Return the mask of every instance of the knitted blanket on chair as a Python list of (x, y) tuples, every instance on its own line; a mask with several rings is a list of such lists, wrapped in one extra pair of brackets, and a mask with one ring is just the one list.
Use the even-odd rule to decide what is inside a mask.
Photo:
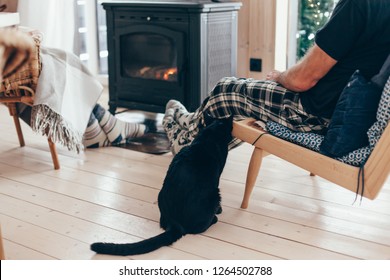
[(71, 150), (78, 152), (83, 149), (82, 139), (91, 113), (93, 108), (101, 94), (103, 89), (102, 85), (94, 78), (88, 70), (76, 56), (70, 53), (57, 49), (41, 48), (41, 52), (42, 70), (38, 82), (32, 109), (31, 122), (32, 129), (40, 134), (50, 136), (53, 142), (61, 144)]

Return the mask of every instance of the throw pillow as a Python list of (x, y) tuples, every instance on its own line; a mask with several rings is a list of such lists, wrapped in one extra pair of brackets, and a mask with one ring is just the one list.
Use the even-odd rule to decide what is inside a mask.
[[(288, 141), (310, 149), (318, 152), (321, 144), (325, 136), (309, 132), (297, 132), (293, 131), (286, 127), (280, 124), (270, 121), (268, 121), (266, 125), (267, 130), (270, 134)], [(372, 149), (370, 146), (365, 146), (336, 159), (344, 163), (355, 166), (359, 166), (366, 161), (371, 153)]]
[(320, 152), (328, 156), (335, 157), (341, 157), (354, 150), (368, 145), (368, 141), (367, 132), (370, 127), (376, 120), (376, 114), (382, 90), (372, 83), (367, 81), (358, 70), (352, 76), (341, 94), (333, 114), (326, 134), (324, 140), (320, 146)]

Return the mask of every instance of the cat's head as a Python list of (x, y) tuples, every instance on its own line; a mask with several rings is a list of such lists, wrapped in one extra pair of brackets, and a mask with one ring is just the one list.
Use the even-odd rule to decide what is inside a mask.
[(231, 115), (226, 118), (215, 118), (210, 115), (211, 114), (205, 113), (204, 114), (204, 122), (206, 127), (213, 123), (213, 122), (218, 121), (222, 121), (225, 125), (229, 126), (230, 124), (232, 127), (233, 121), (233, 115)]
[(220, 119), (213, 118), (209, 115), (205, 114), (204, 119), (206, 126), (206, 127), (201, 130), (199, 134), (205, 135), (202, 137), (207, 137), (212, 138), (217, 142), (229, 143), (232, 139), (232, 135), (231, 134), (233, 126), (233, 117), (232, 115), (226, 118)]

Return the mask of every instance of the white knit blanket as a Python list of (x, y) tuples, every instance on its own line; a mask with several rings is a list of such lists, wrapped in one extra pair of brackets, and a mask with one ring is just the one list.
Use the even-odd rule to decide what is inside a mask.
[(41, 48), (42, 69), (37, 86), (32, 113), (31, 125), (33, 130), (43, 135), (50, 136), (54, 143), (59, 143), (71, 150), (79, 152), (83, 149), (82, 139), (91, 113), (93, 108), (101, 94), (103, 89), (102, 85), (92, 76), (88, 70), (75, 55), (57, 49)]

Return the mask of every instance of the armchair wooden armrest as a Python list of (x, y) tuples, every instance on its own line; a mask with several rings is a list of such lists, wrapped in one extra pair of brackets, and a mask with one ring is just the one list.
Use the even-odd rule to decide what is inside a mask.
[(342, 162), (306, 148), (279, 138), (270, 134), (263, 134), (266, 132), (255, 124), (256, 120), (248, 118), (241, 121), (235, 121), (233, 125), (233, 136), (253, 145), (254, 149), (250, 161), (247, 173), (247, 177), (244, 196), (241, 207), (247, 209), (250, 197), (258, 175), (263, 157), (268, 154), (272, 154), (304, 169), (327, 180), (356, 193), (358, 184), (364, 183), (364, 189), (363, 196), (370, 199), (375, 199), (386, 180), (390, 171), (390, 126), (386, 128), (363, 168), (364, 172), (359, 172), (360, 168)]

